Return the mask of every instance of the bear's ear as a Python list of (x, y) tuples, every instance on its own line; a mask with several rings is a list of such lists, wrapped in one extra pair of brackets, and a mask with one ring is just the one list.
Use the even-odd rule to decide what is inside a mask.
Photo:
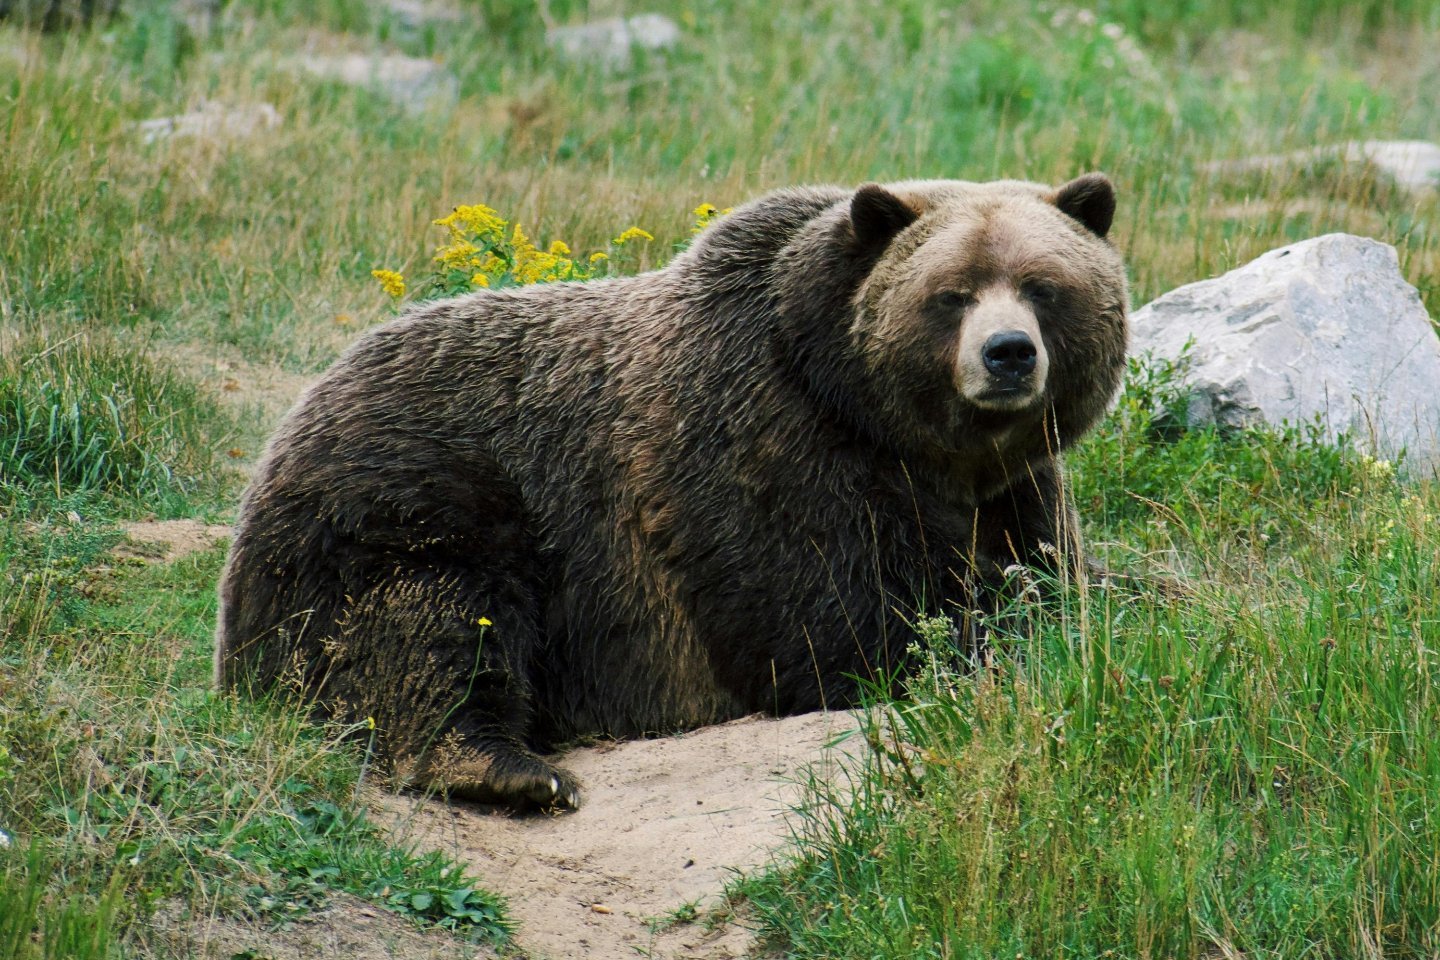
[(1104, 238), (1112, 225), (1116, 204), (1113, 184), (1103, 173), (1087, 173), (1059, 187), (1051, 198), (1055, 206), (1062, 212), (1076, 220), (1099, 237)]
[(918, 219), (918, 213), (897, 196), (878, 184), (868, 183), (858, 188), (852, 199), (850, 207), (850, 220), (857, 246), (862, 250), (878, 250), (884, 247), (901, 231)]

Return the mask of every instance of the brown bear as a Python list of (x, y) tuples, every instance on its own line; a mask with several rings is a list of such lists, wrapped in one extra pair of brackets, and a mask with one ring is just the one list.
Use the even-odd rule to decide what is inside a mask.
[(375, 725), (379, 743), (405, 781), (511, 805), (577, 806), (577, 782), (536, 753), (579, 734), (631, 737), (672, 732), (759, 711), (784, 715), (853, 703), (864, 680), (883, 683), (904, 671), (914, 616), (989, 610), (1006, 567), (1080, 556), (1078, 538), (1063, 490), (1059, 455), (1101, 416), (1119, 384), (1127, 340), (1127, 289), (1121, 258), (1105, 238), (1116, 206), (1111, 182), (1092, 173), (1054, 189), (1026, 182), (924, 181), (780, 190), (725, 215), (664, 269), (634, 277), (483, 292), (422, 305), (367, 334), (305, 393), (274, 436), (247, 491), (222, 584), (216, 673), (222, 685), (303, 691), (326, 717)]

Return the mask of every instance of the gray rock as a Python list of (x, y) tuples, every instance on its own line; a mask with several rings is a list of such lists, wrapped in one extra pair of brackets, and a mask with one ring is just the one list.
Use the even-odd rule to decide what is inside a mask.
[(1370, 166), (1379, 174), (1403, 189), (1413, 192), (1428, 192), (1440, 188), (1440, 145), (1424, 141), (1394, 141), (1368, 140), (1320, 146), (1286, 153), (1263, 155), (1233, 160), (1217, 161), (1204, 165), (1203, 169), (1215, 173), (1276, 172), (1302, 168), (1323, 162), (1337, 162), (1359, 166)]
[(1372, 141), (1347, 143), (1344, 156), (1350, 163), (1367, 163), (1402, 187), (1411, 190), (1432, 190), (1440, 188), (1440, 145), (1424, 141)]
[(311, 75), (340, 82), (347, 85), (373, 89), (400, 105), (416, 111), (432, 106), (453, 104), (458, 97), (458, 82), (444, 67), (432, 60), (396, 54), (374, 54), (350, 53), (329, 55), (312, 54), (294, 61), (295, 65)]
[(464, 23), (465, 17), (458, 3), (451, 0), (384, 0), (379, 8), (389, 14), (400, 27), (409, 30), (419, 30), (428, 25), (445, 26)]
[(554, 27), (547, 30), (546, 43), (563, 55), (572, 59), (593, 61), (615, 66), (622, 66), (629, 62), (637, 49), (655, 52), (667, 50), (677, 45), (682, 32), (675, 21), (663, 15), (651, 13), (622, 18), (603, 19), (580, 25)]
[(170, 138), (192, 138), (213, 141), (251, 137), (260, 132), (277, 128), (282, 124), (282, 117), (274, 106), (268, 103), (257, 103), (229, 105), (203, 100), (196, 109), (187, 113), (139, 121), (133, 125), (146, 144)]
[(1189, 424), (1254, 425), (1306, 424), (1319, 421), (1328, 440), (1348, 437), (1361, 451), (1389, 460), (1404, 451), (1412, 474), (1440, 472), (1440, 341), (1416, 290), (1402, 278), (1393, 246), (1345, 234), (1331, 234), (1275, 250), (1218, 278), (1186, 285), (1135, 311), (1132, 318), (1132, 354), (1178, 359), (1192, 340), (1186, 379)]

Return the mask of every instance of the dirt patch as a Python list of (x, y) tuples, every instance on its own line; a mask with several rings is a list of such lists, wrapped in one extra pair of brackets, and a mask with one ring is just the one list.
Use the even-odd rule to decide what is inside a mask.
[(722, 886), (739, 871), (765, 864), (789, 837), (785, 814), (801, 797), (801, 782), (808, 772), (829, 778), (838, 775), (837, 760), (864, 748), (855, 735), (830, 746), (856, 728), (855, 716), (843, 712), (776, 719), (747, 718), (672, 738), (578, 748), (562, 759), (582, 780), (586, 801), (578, 812), (554, 816), (514, 817), (489, 808), (400, 795), (375, 799), (380, 815), (390, 815), (398, 840), (443, 850), (465, 864), (484, 887), (509, 897), (512, 916), (520, 923), (516, 941), (527, 956), (543, 958), (718, 960), (746, 956), (755, 944), (751, 932), (734, 919), (716, 924), (665, 922), (690, 905), (702, 914), (721, 903)]
[(447, 933), (421, 930), (402, 917), (341, 893), (317, 914), (276, 930), (267, 925), (222, 917), (182, 918), (160, 913), (146, 953), (156, 956), (181, 956), (198, 960), (330, 960), (337, 957), (351, 960), (487, 960), (496, 956), (495, 951), (459, 943)]
[(234, 353), (212, 345), (186, 345), (176, 346), (172, 351), (178, 365), (198, 381), (211, 389), (231, 408), (243, 413), (252, 413), (267, 425), (267, 430), (299, 396), (305, 386), (317, 378), (318, 374), (292, 372), (277, 366), (251, 362)]
[(127, 539), (112, 551), (117, 557), (160, 562), (171, 562), (208, 548), (218, 541), (231, 535), (231, 527), (221, 524), (209, 524), (193, 519), (162, 520), (128, 523), (123, 526)]

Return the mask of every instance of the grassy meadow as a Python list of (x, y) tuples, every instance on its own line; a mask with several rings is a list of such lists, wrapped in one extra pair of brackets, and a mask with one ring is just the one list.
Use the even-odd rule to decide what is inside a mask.
[[(424, 276), (443, 232), (430, 224), (458, 204), (485, 203), (522, 224), (537, 244), (610, 251), (615, 271), (659, 266), (688, 239), (698, 203), (727, 207), (780, 184), (934, 177), (1061, 180), (1101, 168), (1121, 191), (1114, 238), (1128, 258), (1135, 304), (1301, 238), (1342, 230), (1390, 242), (1433, 316), (1440, 315), (1440, 204), (1362, 168), (1324, 160), (1230, 173), (1213, 163), (1364, 138), (1440, 140), (1440, 4), (1423, 0), (1051, 4), (1046, 2), (680, 0), (663, 6), (683, 30), (677, 49), (609, 66), (566, 60), (544, 46), (545, 24), (658, 9), (602, 0), (457, 0), (428, 22), (361, 0), (228, 0), (205, 30), (175, 4), (129, 0), (113, 23), (50, 36), (0, 20), (0, 956), (24, 960), (185, 955), (155, 932), (159, 915), (232, 913), (278, 923), (311, 912), (342, 890), (471, 941), (506, 942), (505, 906), (445, 858), (389, 847), (360, 802), (365, 739), (307, 723), (292, 706), (239, 702), (208, 687), (219, 543), (171, 562), (115, 550), (129, 521), (187, 518), (228, 523), (248, 465), (294, 392), (360, 331), (395, 312), (372, 269)], [(1097, 552), (1122, 570), (1173, 575), (1188, 588), (1178, 597), (1062, 583), (1058, 601), (1006, 616), (991, 670), (956, 676), (943, 655), (911, 682), (911, 699), (877, 711), (874, 759), (852, 770), (851, 790), (817, 782), (783, 859), (737, 887), (771, 947), (795, 958), (1436, 958), (1440, 939), (1440, 488), (1296, 431), (1234, 435), (1178, 431), (1157, 414), (1173, 396), (1173, 376), (1137, 366), (1118, 410), (1071, 458), (1075, 494)], [(422, 104), (310, 72), (308, 59), (378, 52), (425, 58), (445, 77)], [(135, 124), (204, 105), (272, 105), (281, 122), (240, 134), (144, 139)], [(612, 238), (633, 224), (656, 238), (617, 250)], [(944, 643), (944, 624), (925, 622), (916, 641)]]

